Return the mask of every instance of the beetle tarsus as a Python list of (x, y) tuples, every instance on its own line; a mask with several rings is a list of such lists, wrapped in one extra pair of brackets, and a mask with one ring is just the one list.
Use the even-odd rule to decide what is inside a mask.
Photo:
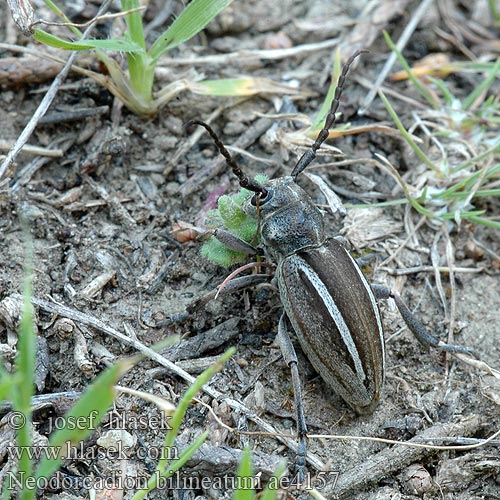
[(398, 309), (403, 319), (410, 330), (419, 342), (426, 347), (431, 347), (448, 352), (459, 353), (476, 357), (474, 352), (462, 346), (451, 344), (443, 343), (436, 337), (428, 332), (426, 328), (409, 309), (398, 294), (389, 288), (382, 285), (371, 285), (373, 291), (377, 299), (385, 299), (392, 298), (395, 302)]

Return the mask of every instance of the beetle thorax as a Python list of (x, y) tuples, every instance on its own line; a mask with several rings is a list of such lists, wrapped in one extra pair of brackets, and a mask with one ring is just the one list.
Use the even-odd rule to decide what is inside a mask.
[(261, 241), (266, 252), (270, 254), (277, 261), (286, 256), (307, 248), (320, 245), (324, 240), (323, 216), (307, 193), (289, 177), (285, 177), (269, 181), (264, 187), (268, 193), (268, 198), (264, 199), (259, 208), (260, 214)]

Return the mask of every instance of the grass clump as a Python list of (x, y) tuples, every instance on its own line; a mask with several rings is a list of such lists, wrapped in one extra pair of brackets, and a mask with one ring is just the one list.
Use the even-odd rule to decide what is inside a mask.
[[(177, 80), (154, 92), (155, 69), (162, 56), (195, 36), (224, 9), (230, 4), (233, 0), (192, 0), (165, 31), (158, 36), (148, 48), (146, 40), (140, 0), (121, 0), (121, 11), (126, 23), (126, 32), (121, 36), (105, 39), (82, 39), (83, 33), (64, 13), (53, 0), (44, 0), (45, 4), (63, 21), (63, 25), (69, 30), (68, 37), (64, 38), (52, 34), (37, 25), (44, 21), (32, 22), (34, 15), (31, 11), (23, 23), (19, 22), (20, 12), (13, 10), (13, 16), (24, 33), (32, 33), (33, 38), (42, 44), (64, 50), (83, 51), (92, 50), (106, 68), (109, 75), (104, 74), (74, 65), (72, 69), (104, 85), (114, 96), (121, 100), (128, 109), (142, 117), (153, 117), (162, 106), (180, 93), (187, 90), (200, 95), (223, 96), (249, 96), (261, 93), (298, 94), (297, 90), (285, 85), (264, 78), (248, 77), (200, 81)], [(122, 67), (114, 58), (109, 55), (110, 51), (126, 54), (126, 68)]]
[[(394, 170), (404, 190), (406, 199), (418, 212), (434, 221), (454, 221), (458, 226), (463, 219), (500, 230), (500, 220), (491, 211), (492, 200), (500, 197), (500, 96), (490, 91), (490, 87), (500, 75), (500, 60), (482, 67), (488, 73), (483, 81), (462, 99), (454, 96), (445, 81), (436, 77), (427, 77), (427, 83), (417, 78), (386, 32), (386, 40), (391, 49), (395, 52), (409, 79), (429, 106), (424, 112), (412, 111), (414, 123), (408, 130), (383, 93), (378, 93), (403, 137), (425, 168), (415, 167), (419, 173), (418, 188), (405, 184)], [(429, 145), (425, 151), (417, 144), (412, 134), (416, 130), (422, 131)]]

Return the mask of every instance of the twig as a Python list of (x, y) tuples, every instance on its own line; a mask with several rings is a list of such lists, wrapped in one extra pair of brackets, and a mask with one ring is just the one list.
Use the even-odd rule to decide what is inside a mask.
[(43, 124), (45, 125), (49, 124), (83, 120), (81, 119), (85, 118), (92, 117), (108, 113), (109, 111), (109, 106), (105, 105), (103, 106), (98, 106), (91, 108), (79, 108), (72, 110), (50, 113), (46, 115), (39, 120), (39, 124)]
[(448, 322), (448, 337), (447, 342), (453, 345), (453, 338), (456, 316), (456, 305), (457, 297), (456, 292), (455, 269), (454, 250), (445, 222), (442, 226), (442, 230), (445, 236), (446, 256), (447, 263), (450, 269), (449, 275), (450, 295), (449, 300), (450, 306)]
[(237, 317), (232, 317), (210, 329), (195, 336), (182, 340), (177, 344), (169, 347), (160, 353), (171, 361), (175, 362), (183, 360), (195, 358), (196, 359), (201, 357), (208, 351), (216, 349), (237, 337), (239, 333), (238, 326), (241, 320)]
[[(77, 56), (77, 51), (71, 53), (66, 63), (60, 72), (56, 77), (30, 120), (17, 140), (14, 146), (9, 152), (7, 156), (0, 166), (0, 181), (4, 175), (32, 134), (40, 119), (46, 112), (56, 95), (59, 88), (62, 84), (69, 72), (73, 63)], [(99, 10), (98, 15), (106, 10), (111, 2), (111, 0), (105, 0)], [(94, 22), (83, 33), (81, 40), (85, 39), (90, 33), (94, 26)]]
[[(339, 475), (339, 480), (335, 486), (327, 485), (322, 492), (327, 498), (353, 498), (352, 493), (396, 472), (412, 463), (437, 453), (438, 450), (403, 446), (396, 446), (392, 448), (387, 448), (350, 470), (343, 472)], [(474, 415), (459, 423), (449, 424), (437, 424), (427, 429), (414, 438), (410, 442), (420, 441), (424, 439), (444, 436), (468, 436), (476, 432), (482, 422), (479, 416)]]
[(338, 39), (331, 39), (322, 42), (300, 45), (295, 47), (284, 49), (262, 50), (243, 50), (221, 55), (213, 55), (197, 57), (183, 58), (168, 58), (162, 59), (162, 65), (168, 68), (177, 65), (186, 65), (207, 64), (211, 65), (218, 64), (226, 64), (232, 61), (236, 61), (240, 63), (248, 59), (253, 60), (259, 59), (264, 60), (275, 60), (305, 54), (323, 49), (334, 47), (338, 43)]
[[(37, 156), (20, 168), (16, 174), (14, 182), (11, 186), (11, 191), (14, 192), (22, 186), (28, 184), (34, 174), (44, 165), (50, 161), (50, 157), (44, 156)], [(66, 135), (56, 137), (48, 146), (50, 148), (54, 148), (57, 146), (65, 153), (74, 143), (77, 135), (71, 133)]]
[[(59, 149), (54, 149), (41, 147), (28, 144), (25, 144), (22, 149), (23, 152), (39, 156), (42, 156), (54, 158), (63, 156), (63, 150)], [(0, 151), (10, 150), (12, 146), (8, 141), (0, 140)]]
[[(382, 443), (401, 446), (406, 446), (412, 448), (420, 448), (429, 450), (444, 451), (466, 451), (483, 447), (491, 444), (500, 443), (496, 438), (500, 435), (500, 429), (485, 439), (470, 439), (468, 443), (465, 443), (465, 438), (457, 437), (449, 437), (437, 436), (433, 438), (423, 437), (423, 434), (408, 441), (399, 441), (390, 439), (380, 438), (369, 436), (339, 435), (317, 434), (308, 434), (308, 439), (329, 439), (345, 441), (365, 441)], [(425, 443), (424, 441), (446, 441), (457, 441), (462, 440), (461, 444), (445, 445), (433, 445)]]
[[(483, 446), (486, 444), (489, 446), (500, 447), (500, 440), (494, 439), (488, 440), (488, 442), (484, 439), (473, 438), (457, 437), (450, 437), (442, 436), (444, 437), (427, 438), (426, 441), (431, 442), (444, 442), (449, 443), (450, 446), (455, 446), (459, 447), (463, 445), (479, 445)], [(416, 441), (419, 438), (415, 438)]]
[[(440, 252), (438, 249), (438, 245), (441, 235), (438, 231), (435, 235), (432, 245), (430, 253), (431, 261), (432, 266), (434, 270), (434, 276), (436, 288), (443, 308), (445, 319), (448, 320), (448, 310), (446, 296), (443, 286), (441, 278), (441, 274), (439, 270)], [(450, 275), (453, 269), (449, 268), (449, 273)]]
[[(430, 272), (437, 271), (441, 273), (450, 273), (451, 268), (447, 266), (436, 266), (438, 267), (423, 265), (400, 269), (379, 268), (385, 271), (389, 274), (398, 276), (401, 275), (412, 274), (422, 272)], [(479, 273), (484, 271), (486, 269), (483, 267), (474, 268), (460, 267), (454, 267), (453, 270), (456, 273)]]

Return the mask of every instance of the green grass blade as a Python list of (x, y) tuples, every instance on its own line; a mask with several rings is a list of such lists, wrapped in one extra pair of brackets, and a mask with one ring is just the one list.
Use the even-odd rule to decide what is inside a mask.
[(442, 178), (443, 174), (416, 144), (411, 136), (407, 131), (393, 108), (381, 90), (379, 90), (378, 93), (384, 104), (400, 132), (416, 154), (423, 162), (437, 174)]
[(251, 453), (249, 447), (244, 447), (243, 454), (238, 468), (236, 486), (233, 496), (234, 500), (253, 500), (256, 491), (252, 488), (253, 484), (253, 470), (251, 460)]
[(496, 2), (496, 0), (489, 0), (489, 6), (490, 12), (493, 18), (496, 22), (500, 22), (500, 13), (497, 9)]
[[(438, 194), (431, 196), (434, 197), (443, 199), (460, 190), (468, 191), (468, 187), (472, 186), (476, 181), (476, 179), (482, 174), (481, 170), (479, 170), (447, 189)], [(488, 169), (488, 170), (484, 178), (484, 181), (496, 174), (500, 171), (500, 163)]]
[(94, 49), (115, 51), (131, 53), (141, 52), (143, 50), (139, 45), (132, 41), (120, 38), (100, 40), (96, 39), (90, 40), (83, 40), (75, 42), (68, 41), (36, 28), (33, 38), (39, 42), (57, 48), (65, 50), (89, 50)]
[(68, 445), (74, 446), (92, 434), (105, 415), (115, 399), (114, 386), (125, 372), (136, 362), (137, 358), (121, 361), (106, 370), (96, 378), (94, 382), (88, 387), (75, 405), (65, 417), (66, 427), (56, 430), (50, 439), (49, 448), (58, 450), (58, 457), (45, 457), (41, 462), (36, 472), (36, 478), (49, 477), (59, 468)]
[(396, 179), (402, 188), (405, 196), (407, 200), (414, 209), (421, 214), (432, 219), (439, 217), (435, 213), (427, 209), (420, 204), (416, 199), (412, 197), (409, 191), (408, 187), (404, 181), (401, 177), (398, 171), (390, 164), (386, 166), (388, 166), (393, 173)]
[(480, 95), (483, 92), (490, 86), (498, 75), (500, 68), (500, 59), (498, 59), (486, 79), (470, 93), (468, 97), (463, 101), (462, 105), (462, 109), (466, 110), (470, 108), (470, 107)]
[(11, 395), (17, 386), (18, 387), (21, 381), (21, 377), (17, 373), (11, 374), (6, 372), (3, 366), (0, 365), (0, 401), (6, 401), (12, 399)]
[[(201, 389), (217, 371), (221, 370), (223, 365), (235, 352), (235, 348), (230, 348), (224, 353), (214, 365), (206, 369), (203, 373), (199, 375), (193, 383), (188, 389), (179, 403), (177, 409), (170, 422), (171, 428), (168, 432), (165, 441), (165, 447), (172, 447), (180, 427), (180, 425), (191, 402), (191, 401)], [(161, 462), (159, 462), (159, 469), (161, 465)]]
[(233, 1), (231, 0), (192, 0), (182, 12), (169, 28), (162, 34), (158, 38), (152, 46), (149, 52), (150, 57), (155, 61), (164, 53), (173, 48), (190, 39), (198, 33), (226, 7)]
[[(485, 190), (479, 190), (475, 192), (473, 198), (484, 197), (496, 197), (500, 196), (500, 189), (489, 189)], [(462, 192), (456, 192), (447, 194), (447, 198), (452, 199), (459, 199), (467, 197), (469, 193), (467, 190)]]
[(457, 216), (462, 219), (467, 219), (471, 217), (478, 217), (485, 214), (485, 210), (463, 211), (458, 210), (451, 212), (445, 212), (435, 216), (443, 220), (454, 220)]
[(420, 93), (433, 109), (437, 109), (439, 107), (439, 103), (436, 101), (432, 95), (422, 83), (413, 73), (405, 58), (397, 48), (393, 41), (388, 33), (384, 30), (383, 32), (385, 40), (388, 45), (391, 49), (396, 55), (399, 61), (403, 68), (407, 73), (408, 77)]
[[(152, 61), (146, 50), (146, 45), (144, 37), (143, 24), (141, 12), (135, 11), (126, 15), (126, 21), (128, 29), (127, 39), (142, 48), (139, 53), (127, 52), (127, 60), (131, 86), (136, 94), (148, 105), (152, 102), (152, 92), (154, 77), (154, 71), (155, 65)], [(136, 9), (141, 6), (138, 0), (122, 0), (121, 4), (123, 11)]]
[[(142, 16), (140, 11), (135, 11), (126, 15), (125, 17), (128, 29), (129, 38), (138, 45), (145, 51), (146, 47), (144, 36)], [(139, 8), (140, 4), (138, 0), (121, 0), (122, 11), (127, 11)]]
[(478, 155), (467, 160), (461, 164), (451, 170), (452, 174), (458, 172), (473, 165), (477, 164), (490, 155), (494, 153), (500, 152), (500, 138), (493, 144), (494, 145), (482, 153)]
[(190, 444), (174, 462), (172, 462), (162, 475), (162, 477), (166, 478), (170, 477), (183, 467), (188, 460), (192, 457), (198, 448), (205, 442), (209, 435), (209, 431), (205, 431)]
[(350, 209), (367, 209), (375, 207), (386, 207), (403, 205), (408, 203), (408, 199), (404, 198), (397, 199), (383, 202), (365, 203), (361, 204), (344, 203), (345, 208)]
[[(235, 352), (235, 348), (230, 348), (223, 354), (215, 364), (208, 368), (201, 374), (196, 379), (183, 396), (169, 422), (170, 428), (166, 434), (163, 446), (166, 449), (170, 449), (174, 445), (181, 423), (192, 400), (196, 395), (215, 373), (221, 369), (223, 365)], [(169, 458), (167, 453), (165, 457), (160, 459), (157, 464), (155, 473), (152, 474), (148, 481), (146, 488), (141, 490), (137, 491), (132, 500), (142, 500), (148, 493), (156, 488), (160, 477), (168, 477), (169, 473), (173, 466), (180, 458), (169, 466)], [(191, 445), (185, 450), (182, 455), (183, 457), (187, 450), (193, 450), (192, 454), (202, 443), (206, 438), (204, 433)]]
[(240, 78), (212, 80), (207, 80), (196, 82), (189, 82), (188, 87), (190, 91), (196, 94), (218, 96), (251, 96), (259, 94), (280, 94), (292, 95), (298, 93), (297, 89), (285, 84), (279, 83), (264, 77), (244, 77)]
[(462, 218), (481, 225), (495, 229), (500, 229), (500, 222), (473, 215), (467, 214), (463, 214)]
[(447, 87), (446, 85), (441, 79), (432, 77), (433, 76), (427, 76), (428, 79), (441, 90), (447, 106), (451, 106), (455, 100), (454, 96)]

